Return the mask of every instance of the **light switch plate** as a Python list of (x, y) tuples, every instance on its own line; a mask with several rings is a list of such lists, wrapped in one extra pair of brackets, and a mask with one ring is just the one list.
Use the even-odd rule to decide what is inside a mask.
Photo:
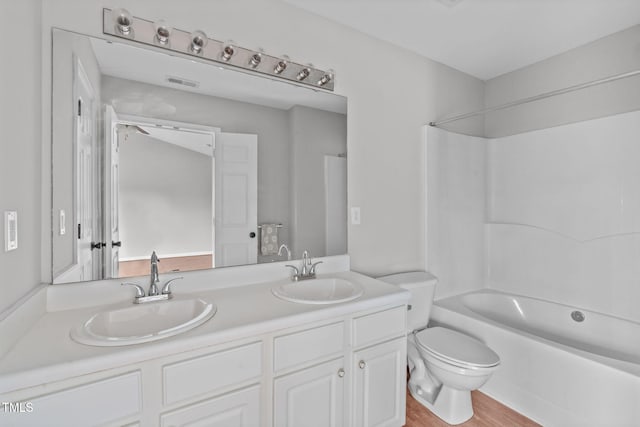
[(59, 212), (59, 234), (61, 235), (65, 235), (66, 233), (66, 216), (65, 212), (62, 208)]
[(351, 224), (354, 225), (359, 225), (361, 221), (360, 214), (360, 207), (352, 207), (351, 210)]
[(11, 251), (17, 249), (18, 245), (18, 238), (17, 234), (18, 230), (17, 217), (17, 211), (5, 211), (5, 226), (4, 230), (5, 240), (5, 251)]

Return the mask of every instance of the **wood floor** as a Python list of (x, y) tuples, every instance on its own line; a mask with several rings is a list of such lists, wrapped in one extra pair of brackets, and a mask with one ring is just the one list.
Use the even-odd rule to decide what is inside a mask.
[[(158, 269), (160, 274), (171, 272), (188, 271), (206, 269), (212, 268), (212, 255), (194, 255), (196, 256), (174, 257), (163, 257), (158, 265)], [(121, 261), (119, 264), (119, 278), (149, 275), (150, 269), (149, 259), (144, 260), (128, 261)]]
[[(459, 425), (465, 427), (540, 427), (540, 425), (496, 401), (484, 394), (478, 391), (472, 391), (472, 401), (474, 412), (474, 416), (468, 421)], [(414, 399), (407, 390), (407, 405), (406, 422), (405, 427), (448, 427), (449, 425), (433, 414)]]

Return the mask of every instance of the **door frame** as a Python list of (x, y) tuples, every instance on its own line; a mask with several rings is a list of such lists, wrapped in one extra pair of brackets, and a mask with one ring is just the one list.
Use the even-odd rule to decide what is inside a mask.
[[(205, 134), (210, 134), (212, 137), (212, 149), (213, 153), (212, 158), (212, 214), (211, 218), (212, 232), (211, 241), (212, 263), (212, 268), (215, 264), (215, 255), (214, 251), (215, 245), (215, 225), (214, 221), (215, 213), (215, 147), (217, 135), (222, 132), (221, 128), (212, 126), (195, 124), (193, 123), (153, 118), (128, 114), (117, 113), (117, 119), (116, 124), (146, 126), (151, 126), (188, 132), (193, 132)], [(106, 220), (103, 220), (102, 228), (106, 233), (108, 225)], [(108, 173), (105, 167), (103, 179), (107, 179), (106, 173)]]

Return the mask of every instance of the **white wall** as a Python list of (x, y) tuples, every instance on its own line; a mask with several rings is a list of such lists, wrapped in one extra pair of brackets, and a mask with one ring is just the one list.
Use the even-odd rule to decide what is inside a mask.
[(138, 258), (148, 258), (154, 249), (160, 258), (173, 255), (212, 252), (212, 167), (213, 157), (203, 154), (136, 133), (132, 133), (125, 139), (120, 141), (120, 189), (119, 198), (120, 238), (122, 245), (119, 253), (121, 259)]
[[(4, 212), (10, 210), (18, 211), (18, 249), (11, 252), (4, 252), (4, 226), (0, 227), (2, 242), (0, 249), (0, 266), (2, 297), (0, 301), (0, 313), (40, 283), (42, 206), (50, 213), (50, 200), (41, 201), (41, 109), (42, 105), (41, 86), (41, 70), (42, 66), (41, 49), (41, 4), (39, 0), (23, 0), (18, 2), (0, 1), (0, 17), (10, 17), (0, 28), (0, 55), (2, 59), (0, 71), (0, 216), (4, 224)], [(49, 260), (49, 282), (52, 275)]]
[[(222, 0), (214, 2), (182, 1), (122, 0), (116, 5), (110, 1), (59, 0), (44, 3), (43, 17), (45, 33), (55, 26), (95, 36), (101, 36), (101, 7), (125, 7), (134, 14), (151, 20), (168, 19), (174, 27), (188, 30), (200, 28), (212, 37), (236, 40), (239, 44), (250, 47), (260, 47), (275, 54), (285, 53), (298, 62), (312, 62), (318, 67), (336, 69), (336, 92), (348, 97), (349, 205), (362, 208), (362, 225), (349, 227), (349, 250), (353, 269), (375, 275), (424, 268), (424, 184), (421, 127), (435, 118), (481, 108), (483, 104), (483, 82), (453, 69), (275, 0), (255, 1)], [(44, 72), (50, 65), (50, 53), (44, 52)], [(300, 31), (305, 37), (291, 36)], [(45, 34), (44, 47), (49, 42)], [(49, 130), (45, 119), (45, 133)]]
[(427, 159), (427, 220), (428, 270), (438, 277), (439, 281), (436, 291), (436, 298), (470, 291), (484, 287), (485, 243), (484, 229), (486, 190), (486, 159), (487, 139), (453, 133), (427, 125), (426, 129)]
[(324, 155), (337, 155), (346, 153), (347, 121), (345, 115), (295, 105), (289, 112), (291, 139), (291, 172), (292, 227), (293, 257), (300, 258), (304, 250), (308, 250), (312, 256), (326, 256), (326, 210), (324, 168)]

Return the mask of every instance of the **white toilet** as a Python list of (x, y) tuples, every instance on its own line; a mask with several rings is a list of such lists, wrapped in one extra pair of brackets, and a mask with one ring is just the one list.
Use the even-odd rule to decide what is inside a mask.
[(410, 374), (409, 387), (411, 395), (440, 418), (449, 424), (455, 425), (465, 422), (473, 416), (473, 410), (471, 402), (471, 391), (482, 386), (497, 368), (500, 362), (499, 356), (483, 343), (467, 335), (442, 327), (426, 328), (433, 300), (437, 278), (428, 272), (409, 272), (380, 277), (378, 279), (388, 283), (397, 285), (411, 292), (410, 305), (407, 318), (408, 328), (408, 346), (407, 351)]

